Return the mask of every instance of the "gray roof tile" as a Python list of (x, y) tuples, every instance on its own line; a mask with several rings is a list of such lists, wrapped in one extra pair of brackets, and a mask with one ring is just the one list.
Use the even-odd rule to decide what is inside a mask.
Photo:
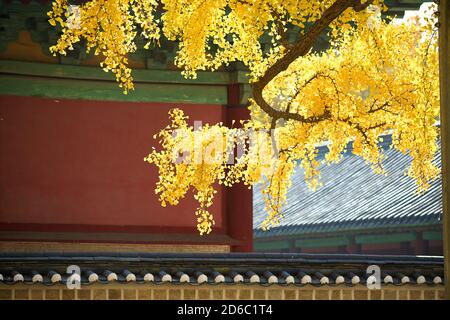
[[(393, 226), (439, 225), (442, 210), (441, 177), (435, 180), (428, 191), (420, 195), (416, 194), (416, 182), (406, 175), (411, 159), (409, 155), (405, 155), (400, 152), (389, 147), (391, 137), (387, 135), (380, 145), (386, 158), (383, 163), (388, 176), (373, 173), (370, 165), (365, 164), (364, 160), (348, 151), (344, 154), (340, 163), (328, 166), (322, 163), (320, 168), (322, 185), (315, 191), (308, 189), (304, 180), (304, 172), (300, 165), (296, 168), (292, 178), (292, 183), (287, 196), (288, 202), (282, 210), (283, 218), (279, 225), (267, 231), (260, 230), (261, 224), (267, 215), (264, 209), (264, 202), (260, 192), (261, 186), (257, 185), (254, 189), (254, 196), (253, 212), (254, 220), (253, 225), (255, 237), (270, 237), (278, 235), (321, 233), (362, 229), (383, 228)], [(440, 149), (434, 158), (434, 162), (440, 169), (441, 165)], [(327, 147), (320, 147), (318, 158), (322, 160), (327, 151)]]
[[(103, 285), (134, 283), (144, 285), (150, 283), (157, 284), (170, 283), (175, 285), (186, 282), (192, 285), (211, 285), (223, 283), (231, 285), (235, 283), (267, 285), (294, 285), (299, 286), (308, 285), (319, 286), (345, 284), (350, 286), (367, 282), (366, 268), (371, 264), (378, 264), (383, 271), (382, 277), (392, 279), (393, 285), (402, 285), (401, 279), (406, 276), (414, 286), (419, 280), (429, 285), (442, 285), (443, 273), (443, 257), (435, 257), (359, 255), (283, 254), (266, 254), (256, 253), (234, 254), (191, 254), (187, 256), (179, 254), (165, 255), (166, 261), (161, 261), (159, 255), (150, 253), (129, 254), (122, 256), (115, 254), (101, 255), (105, 260), (96, 259), (97, 255), (88, 256), (88, 254), (77, 256), (81, 272), (80, 278), (82, 287), (98, 283)], [(31, 261), (25, 252), (20, 256), (0, 252), (0, 285), (13, 285), (18, 283), (33, 284), (40, 283), (32, 279), (37, 274), (42, 275), (44, 285), (65, 285), (70, 277), (58, 254), (48, 254), (34, 257)], [(67, 265), (72, 264), (74, 260), (67, 260)], [(137, 258), (145, 257), (146, 261)], [(90, 278), (94, 274), (98, 276)]]

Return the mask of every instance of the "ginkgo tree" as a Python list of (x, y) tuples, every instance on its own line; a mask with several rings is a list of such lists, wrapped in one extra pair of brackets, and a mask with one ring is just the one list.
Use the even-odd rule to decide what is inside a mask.
[[(54, 0), (48, 22), (62, 26), (62, 33), (56, 44), (49, 49), (54, 53), (64, 54), (83, 38), (88, 49), (104, 56), (101, 65), (105, 71), (112, 71), (125, 93), (134, 88), (127, 55), (135, 51), (137, 36), (147, 39), (146, 47), (158, 45), (160, 37), (179, 42), (175, 62), (185, 77), (194, 78), (200, 70), (212, 71), (239, 60), (248, 68), (253, 97), (248, 101), (252, 119), (242, 122), (242, 128), (214, 124), (195, 128), (187, 124), (187, 116), (178, 108), (170, 112), (170, 124), (156, 135), (162, 147), (152, 151), (145, 160), (159, 167), (159, 179), (156, 190), (164, 207), (167, 203), (175, 206), (191, 189), (199, 205), (196, 215), (200, 234), (210, 233), (215, 219), (208, 210), (212, 203), (217, 183), (229, 186), (242, 182), (249, 186), (262, 182), (267, 214), (263, 227), (268, 228), (279, 223), (294, 167), (298, 164), (304, 167), (308, 187), (315, 188), (320, 185), (319, 163), (316, 159), (317, 145), (327, 140), (330, 149), (324, 161), (330, 164), (338, 161), (351, 140), (353, 153), (363, 158), (376, 172), (383, 173), (383, 154), (379, 148), (379, 135), (388, 131), (392, 133), (392, 147), (412, 156), (408, 173), (417, 183), (419, 192), (427, 190), (430, 182), (440, 174), (433, 161), (438, 139), (439, 91), (437, 37), (432, 18), (399, 23), (381, 17), (380, 11), (387, 10), (380, 0), (163, 0), (91, 0), (79, 6), (77, 27), (71, 23), (67, 0)], [(329, 35), (330, 47), (322, 52), (312, 51), (315, 41), (325, 33)], [(286, 36), (291, 27), (299, 27), (299, 35), (293, 40)], [(269, 48), (261, 45), (261, 37), (270, 37)]]

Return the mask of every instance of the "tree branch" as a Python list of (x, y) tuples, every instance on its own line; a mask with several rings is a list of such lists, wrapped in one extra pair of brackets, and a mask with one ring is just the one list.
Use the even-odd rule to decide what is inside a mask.
[(283, 118), (286, 120), (290, 119), (306, 123), (316, 123), (323, 120), (329, 119), (331, 115), (326, 109), (323, 115), (306, 118), (298, 114), (287, 111), (283, 111), (272, 108), (263, 97), (263, 91), (267, 84), (275, 78), (279, 74), (287, 69), (291, 63), (299, 57), (307, 54), (310, 50), (321, 33), (338, 17), (348, 8), (353, 8), (357, 11), (361, 11), (371, 4), (374, 0), (369, 0), (362, 2), (359, 0), (336, 0), (329, 8), (325, 10), (320, 18), (314, 22), (310, 29), (289, 49), (284, 56), (267, 69), (263, 76), (253, 83), (252, 88), (253, 98), (260, 107), (265, 112), (271, 117), (277, 119)]

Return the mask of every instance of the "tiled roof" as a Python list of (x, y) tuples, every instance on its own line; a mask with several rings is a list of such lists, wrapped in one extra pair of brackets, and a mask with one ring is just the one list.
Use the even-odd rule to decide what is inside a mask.
[[(387, 158), (383, 162), (388, 176), (373, 173), (371, 167), (364, 162), (361, 158), (351, 153), (351, 148), (344, 154), (341, 163), (329, 165), (322, 164), (320, 168), (322, 186), (318, 187), (316, 191), (310, 191), (304, 181), (304, 170), (298, 166), (292, 178), (292, 185), (287, 194), (288, 202), (282, 210), (284, 216), (279, 226), (274, 227), (267, 231), (260, 230), (260, 226), (266, 215), (259, 185), (254, 188), (254, 202), (253, 206), (254, 224), (254, 233), (256, 238), (279, 236), (280, 235), (322, 233), (368, 229), (391, 228), (433, 225), (441, 224), (440, 217), (442, 209), (441, 178), (437, 179), (431, 183), (431, 187), (426, 193), (419, 195), (415, 193), (417, 188), (414, 180), (405, 175), (411, 161), (411, 157), (389, 147), (391, 138), (388, 134), (381, 145)], [(319, 148), (319, 159), (322, 159), (329, 149), (325, 146)], [(435, 156), (434, 162), (441, 168), (440, 149)]]
[(178, 284), (187, 283), (192, 285), (209, 284), (224, 284), (295, 285), (299, 286), (310, 285), (316, 286), (341, 284), (351, 286), (367, 283), (366, 268), (370, 265), (378, 265), (381, 270), (381, 280), (383, 285), (395, 285), (416, 284), (441, 285), (443, 281), (443, 257), (347, 255), (265, 254), (252, 253), (246, 254), (231, 253), (227, 254), (155, 254), (151, 253), (133, 254), (91, 254), (0, 254), (0, 283), (11, 285), (19, 283), (52, 285), (66, 282), (70, 275), (65, 272), (68, 265), (78, 265), (81, 269), (81, 285), (87, 285), (97, 283), (104, 284), (117, 283), (121, 284), (132, 283), (142, 284), (151, 283), (158, 284), (167, 283)]
[(425, 1), (415, 0), (407, 0), (409, 1), (401, 0), (385, 0), (384, 3), (386, 4), (388, 8), (388, 12), (393, 15), (397, 15), (399, 17), (403, 17), (405, 9), (406, 10), (419, 10), (420, 6)]

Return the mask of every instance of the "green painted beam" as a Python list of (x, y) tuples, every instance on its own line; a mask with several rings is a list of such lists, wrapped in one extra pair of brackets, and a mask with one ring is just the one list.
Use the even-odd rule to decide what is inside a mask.
[(425, 240), (435, 240), (442, 241), (443, 237), (442, 231), (426, 231), (422, 233), (422, 238)]
[[(99, 67), (52, 64), (6, 60), (0, 60), (0, 73), (18, 75), (40, 76), (45, 77), (91, 80), (116, 81), (114, 75), (110, 72), (104, 71)], [(245, 71), (225, 72), (199, 72), (197, 79), (187, 79), (182, 76), (180, 71), (159, 70), (135, 69), (131, 72), (135, 83), (159, 83), (188, 84), (193, 85), (197, 84), (218, 85), (223, 85), (237, 83), (248, 83), (248, 78)]]
[(391, 234), (369, 235), (357, 235), (355, 238), (356, 243), (359, 244), (370, 244), (393, 243), (398, 243), (408, 241), (412, 241), (416, 239), (416, 234), (415, 232), (412, 232), (408, 233), (397, 233)]
[(295, 247), (300, 248), (324, 247), (345, 246), (349, 244), (349, 240), (348, 238), (343, 236), (344, 237), (323, 238), (299, 239), (295, 241)]
[(130, 101), (137, 102), (151, 102), (184, 103), (210, 104), (227, 105), (227, 87), (225, 86), (174, 84), (140, 83), (135, 83), (135, 90), (125, 95), (116, 83), (108, 81), (80, 80), (34, 77), (9, 75), (0, 74), (0, 95), (33, 96), (55, 98), (82, 99), (91, 100)]
[(263, 242), (255, 241), (254, 244), (254, 249), (259, 251), (264, 250), (271, 250), (284, 249), (288, 249), (290, 248), (290, 244), (289, 241), (285, 240), (281, 240), (277, 241)]

